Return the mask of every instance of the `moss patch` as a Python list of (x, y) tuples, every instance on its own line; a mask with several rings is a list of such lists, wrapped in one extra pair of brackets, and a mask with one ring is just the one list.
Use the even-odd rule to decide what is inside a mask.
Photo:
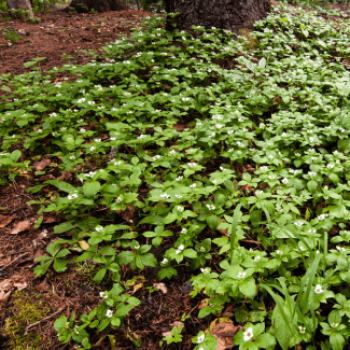
[(8, 344), (11, 350), (25, 350), (29, 349), (33, 350), (42, 348), (43, 336), (35, 330), (31, 331), (28, 331), (27, 335), (24, 335), (26, 327), (30, 324), (37, 322), (47, 315), (50, 310), (48, 309), (43, 309), (43, 303), (41, 298), (36, 298), (32, 296), (27, 296), (24, 291), (20, 291), (13, 294), (13, 302), (14, 304), (12, 310), (13, 316), (7, 319), (5, 328), (3, 332), (3, 335), (9, 338)]

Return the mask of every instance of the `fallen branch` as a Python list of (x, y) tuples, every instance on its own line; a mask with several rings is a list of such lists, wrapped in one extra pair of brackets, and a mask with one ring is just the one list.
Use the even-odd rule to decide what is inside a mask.
[(26, 336), (29, 329), (34, 326), (40, 324), (40, 323), (45, 321), (56, 315), (62, 311), (67, 307), (65, 306), (66, 307), (62, 307), (59, 309), (54, 313), (46, 317), (39, 321), (29, 325), (25, 328), (25, 332), (24, 335)]
[(0, 276), (1, 276), (4, 269), (8, 267), (21, 258), (29, 254), (29, 252), (26, 252), (20, 255), (9, 263), (4, 266), (0, 269)]

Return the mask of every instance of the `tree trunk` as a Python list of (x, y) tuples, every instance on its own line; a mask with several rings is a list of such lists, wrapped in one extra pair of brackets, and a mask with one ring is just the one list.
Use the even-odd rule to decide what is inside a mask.
[[(166, 10), (167, 13), (173, 13), (180, 12), (181, 14), (177, 16), (172, 20), (176, 23), (179, 30), (190, 30), (192, 25), (203, 26), (209, 29), (213, 27), (225, 29), (238, 33), (240, 29), (252, 29), (254, 22), (266, 17), (267, 13), (270, 9), (270, 0), (165, 0)], [(168, 22), (167, 29), (172, 30), (173, 28)]]
[(121, 1), (123, 0), (73, 0), (70, 5), (70, 7), (74, 7), (75, 8), (77, 12), (81, 13), (82, 12), (89, 12), (93, 9), (98, 12), (119, 11), (127, 10), (127, 6)]
[(12, 10), (19, 9), (25, 10), (30, 12), (30, 17), (34, 17), (31, 5), (32, 4), (28, 1), (30, 0), (6, 0), (8, 9), (10, 14), (12, 15), (13, 14)]

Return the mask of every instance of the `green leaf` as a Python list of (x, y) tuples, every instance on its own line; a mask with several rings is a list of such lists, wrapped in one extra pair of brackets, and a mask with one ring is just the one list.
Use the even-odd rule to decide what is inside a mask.
[(251, 299), (253, 299), (257, 291), (257, 288), (254, 280), (249, 279), (245, 281), (244, 281), (239, 284), (239, 289), (242, 294)]
[(17, 162), (17, 160), (21, 157), (22, 153), (18, 150), (14, 150), (16, 151), (13, 151), (11, 155), (11, 159), (15, 162)]
[(60, 333), (64, 330), (66, 325), (68, 321), (66, 316), (62, 315), (54, 322), (54, 327), (57, 332)]
[(218, 216), (214, 215), (216, 214), (211, 214), (209, 215), (208, 215), (206, 219), (207, 223), (211, 230), (216, 230), (216, 228), (217, 228), (219, 224), (219, 220)]
[(173, 276), (177, 276), (178, 275), (177, 270), (171, 267), (166, 267), (168, 268), (163, 268), (157, 272), (157, 277), (159, 280), (163, 280), (164, 278), (168, 278), (170, 280)]
[(75, 187), (70, 184), (63, 181), (55, 180), (47, 180), (49, 181), (45, 181), (44, 184), (50, 184), (58, 188), (62, 191), (66, 192), (67, 193), (73, 193), (76, 189)]
[(345, 340), (343, 336), (341, 334), (337, 333), (334, 333), (330, 335), (330, 339), (329, 339), (333, 350), (342, 350), (345, 344)]
[(318, 187), (318, 185), (316, 181), (309, 181), (307, 184), (307, 186), (309, 190), (311, 193), (315, 193)]
[(116, 255), (116, 253), (115, 249), (109, 246), (106, 246), (102, 248), (99, 251), (99, 253), (103, 255), (112, 256)]
[(97, 181), (88, 181), (90, 182), (86, 182), (83, 186), (83, 192), (85, 196), (90, 198), (95, 196), (99, 191), (101, 186), (99, 182)]
[(54, 233), (56, 234), (60, 234), (68, 231), (73, 229), (74, 227), (70, 222), (66, 222), (66, 223), (61, 224), (54, 227)]
[(106, 274), (107, 270), (107, 268), (103, 268), (97, 272), (93, 279), (94, 281), (98, 283), (102, 282), (103, 279)]

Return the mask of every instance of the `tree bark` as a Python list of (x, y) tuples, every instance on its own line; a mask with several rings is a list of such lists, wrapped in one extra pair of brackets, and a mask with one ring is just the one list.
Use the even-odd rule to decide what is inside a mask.
[(10, 14), (12, 15), (13, 14), (12, 10), (18, 9), (22, 9), (30, 12), (30, 17), (34, 17), (34, 15), (32, 10), (31, 3), (30, 4), (29, 0), (6, 0), (8, 9)]
[[(252, 29), (254, 22), (266, 17), (267, 13), (270, 9), (270, 0), (165, 0), (166, 10), (167, 13), (173, 13), (180, 12), (181, 14), (175, 17), (172, 21), (176, 23), (179, 30), (190, 30), (192, 25), (199, 26), (203, 26), (208, 29), (214, 27), (229, 30), (238, 33), (240, 29)], [(173, 28), (168, 22), (167, 29), (172, 30)]]
[(70, 5), (70, 7), (74, 7), (78, 13), (87, 12), (88, 12), (92, 10), (93, 9), (98, 12), (119, 11), (127, 10), (127, 6), (121, 1), (123, 0), (73, 0)]

